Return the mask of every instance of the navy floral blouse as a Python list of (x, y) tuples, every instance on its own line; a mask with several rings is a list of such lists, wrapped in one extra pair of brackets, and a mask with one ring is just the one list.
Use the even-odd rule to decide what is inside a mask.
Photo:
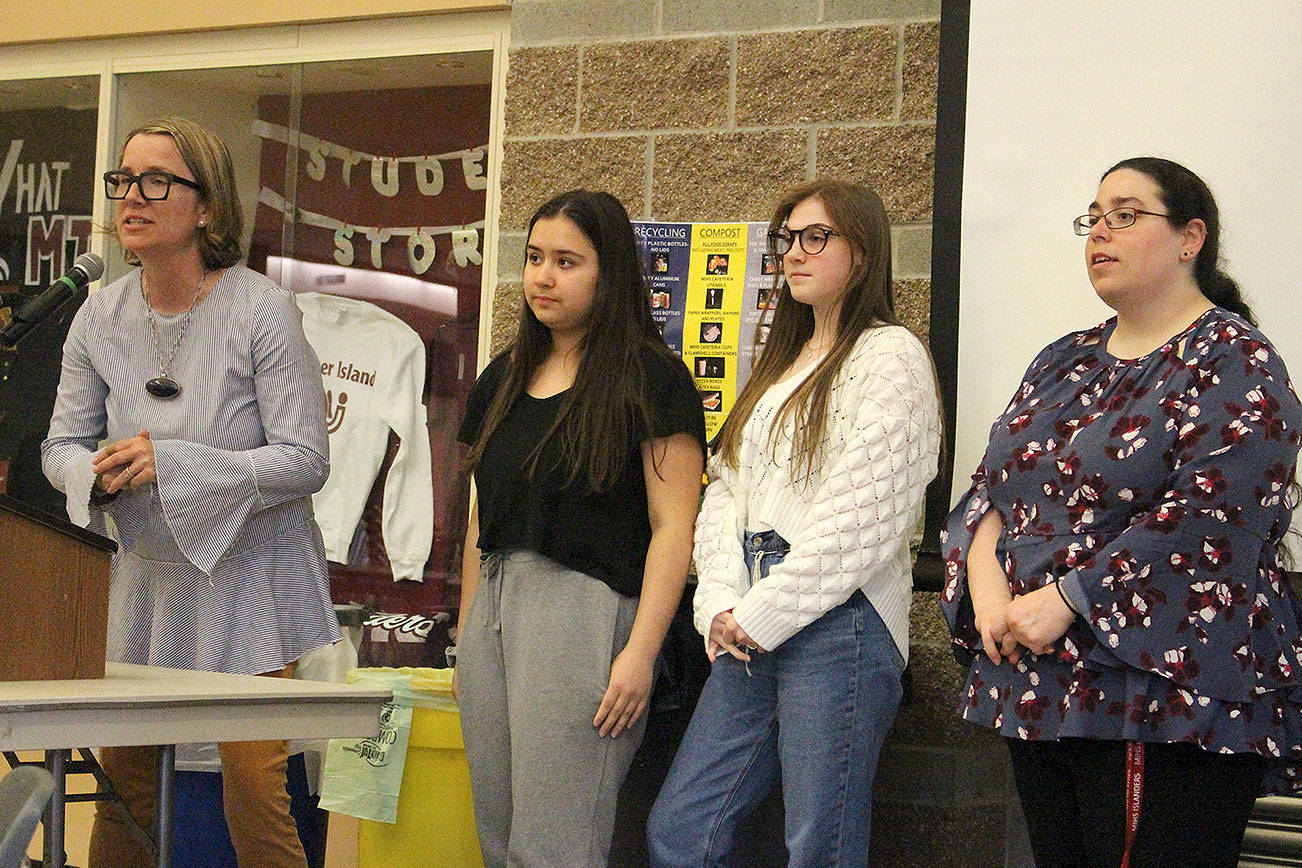
[[(1037, 355), (1004, 415), (993, 426), (986, 455), (942, 534), (947, 579), (940, 600), (959, 660), (971, 668), (960, 715), (1015, 739), (1050, 740), (1060, 737), (1194, 743), (1216, 752), (1254, 752), (1272, 759), (1263, 789), (1278, 793), (1302, 786), (1302, 646), (1299, 603), (1283, 579), (1278, 547), (1290, 521), (1289, 492), (1302, 439), (1302, 410), (1281, 359), (1260, 331), (1225, 309), (1213, 308), (1166, 344), (1138, 360), (1116, 359), (1105, 350), (1116, 320), (1059, 339)], [(1016, 596), (1060, 578), (1090, 605), (1050, 652), (996, 665), (983, 655), (966, 590), (966, 558), (973, 531), (991, 507), (999, 510), (1006, 528), (996, 550)]]

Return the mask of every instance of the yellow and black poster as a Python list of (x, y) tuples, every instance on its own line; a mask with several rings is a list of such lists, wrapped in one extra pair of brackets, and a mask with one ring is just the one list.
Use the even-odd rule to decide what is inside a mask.
[(751, 370), (757, 349), (762, 343), (775, 270), (766, 249), (766, 223), (639, 223), (633, 225), (643, 246), (653, 315), (669, 346), (680, 354), (689, 368), (700, 393), (706, 420), (707, 437), (713, 438), (723, 424)]

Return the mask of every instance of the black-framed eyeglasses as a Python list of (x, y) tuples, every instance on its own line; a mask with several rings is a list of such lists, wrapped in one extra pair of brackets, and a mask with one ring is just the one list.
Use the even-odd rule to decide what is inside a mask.
[(777, 255), (784, 255), (790, 251), (797, 241), (805, 254), (814, 255), (823, 251), (830, 237), (842, 234), (819, 224), (811, 224), (799, 230), (782, 229), (770, 231), (767, 236)]
[(1082, 215), (1074, 220), (1073, 225), (1075, 233), (1080, 236), (1088, 236), (1095, 225), (1102, 220), (1109, 229), (1118, 230), (1126, 228), (1134, 224), (1139, 215), (1166, 217), (1170, 215), (1140, 209), (1123, 205), (1101, 215), (1095, 214), (1088, 214)]
[(123, 171), (110, 171), (103, 175), (106, 195), (109, 199), (118, 200), (126, 198), (132, 185), (137, 185), (141, 195), (145, 200), (154, 201), (166, 200), (169, 196), (171, 185), (175, 183), (202, 192), (202, 188), (198, 183), (163, 170), (150, 170), (136, 175)]

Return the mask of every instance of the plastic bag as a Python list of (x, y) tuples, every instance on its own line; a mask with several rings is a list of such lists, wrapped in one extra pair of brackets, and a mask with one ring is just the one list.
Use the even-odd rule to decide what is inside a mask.
[(322, 809), (385, 823), (396, 823), (398, 802), (409, 740), (413, 706), (418, 703), (425, 704), (412, 688), (412, 669), (356, 669), (349, 682), (392, 689), (393, 699), (381, 710), (379, 731), (373, 737), (361, 738), (331, 739), (327, 747), (322, 780), (320, 803)]

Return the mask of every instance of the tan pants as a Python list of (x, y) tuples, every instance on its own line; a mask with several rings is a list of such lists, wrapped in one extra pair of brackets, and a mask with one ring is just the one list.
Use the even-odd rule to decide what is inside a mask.
[[(224, 813), (240, 868), (306, 868), (306, 859), (290, 809), (290, 799), (286, 789), (288, 745), (285, 741), (227, 742), (219, 745), (222, 763)], [(154, 747), (102, 748), (99, 760), (136, 820), (152, 835), (156, 812), (157, 755)], [(154, 861), (133, 835), (112, 803), (97, 802), (90, 843), (89, 868), (149, 868)], [(294, 668), (292, 664), (281, 672), (267, 674), (274, 676), (291, 676)]]

